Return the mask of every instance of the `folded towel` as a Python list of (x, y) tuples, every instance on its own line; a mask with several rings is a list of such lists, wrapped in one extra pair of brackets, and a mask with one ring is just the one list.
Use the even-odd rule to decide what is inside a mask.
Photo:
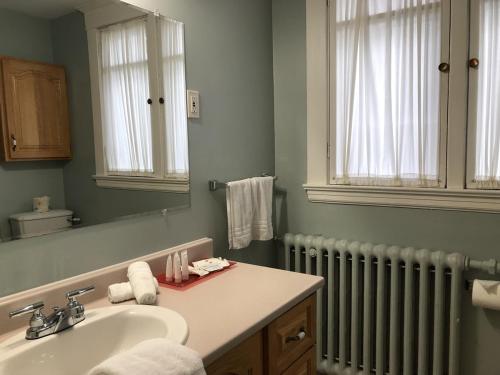
[[(117, 303), (133, 299), (135, 298), (133, 291), (132, 285), (128, 282), (118, 283), (112, 284), (108, 286), (108, 300), (112, 303)], [(156, 293), (159, 294), (159, 285), (157, 279), (153, 277), (156, 288)]]
[(273, 238), (272, 215), (273, 177), (259, 177), (237, 181), (229, 182), (227, 188), (226, 195), (227, 205), (229, 246), (232, 249), (239, 249), (247, 247), (252, 240), (269, 240)]
[(154, 304), (156, 301), (156, 289), (153, 276), (149, 266), (146, 262), (134, 262), (128, 267), (128, 271), (127, 275), (133, 290), (134, 295), (138, 304)]
[(88, 375), (196, 375), (206, 375), (201, 358), (195, 351), (182, 345), (176, 343), (171, 340), (158, 338), (144, 341), (127, 351), (121, 353), (109, 358), (89, 371)]

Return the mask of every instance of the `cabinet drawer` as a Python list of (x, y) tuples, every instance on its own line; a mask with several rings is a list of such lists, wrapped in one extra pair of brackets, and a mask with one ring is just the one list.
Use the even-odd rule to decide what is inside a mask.
[(267, 328), (267, 362), (268, 370), (270, 375), (280, 374), (307, 351), (315, 345), (316, 339), (316, 315), (315, 294), (294, 307), (271, 323)]
[(205, 369), (208, 375), (263, 375), (263, 344), (262, 331), (260, 331), (235, 348), (231, 350)]
[(316, 368), (315, 351), (316, 347), (313, 346), (286, 370), (282, 375), (316, 375)]

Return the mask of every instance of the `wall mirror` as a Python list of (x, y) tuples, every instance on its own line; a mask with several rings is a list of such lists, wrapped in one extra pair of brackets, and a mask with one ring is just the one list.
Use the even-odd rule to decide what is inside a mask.
[(184, 29), (182, 23), (117, 1), (47, 0), (3, 0), (0, 6), (0, 121), (2, 132), (0, 171), (0, 241), (4, 242), (106, 222), (121, 217), (165, 209), (185, 208), (190, 205), (184, 46)]

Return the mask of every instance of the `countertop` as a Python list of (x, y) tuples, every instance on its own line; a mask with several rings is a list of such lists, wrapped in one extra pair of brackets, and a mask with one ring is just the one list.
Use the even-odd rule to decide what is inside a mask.
[[(266, 326), (272, 321), (313, 293), (323, 285), (324, 281), (321, 277), (241, 263), (237, 263), (228, 270), (212, 278), (185, 290), (177, 290), (161, 287), (157, 305), (177, 311), (186, 319), (189, 327), (189, 335), (186, 345), (200, 353), (206, 367), (223, 354)], [(111, 305), (106, 298), (101, 298), (85, 305), (87, 309)], [(130, 300), (127, 304), (136, 303)]]
[[(320, 277), (242, 263), (237, 263), (229, 269), (185, 290), (180, 290), (161, 287), (157, 303), (161, 306), (177, 311), (186, 319), (189, 327), (189, 335), (186, 345), (200, 353), (206, 367), (227, 351), (236, 346), (313, 293), (323, 285), (324, 280)], [(127, 267), (134, 261), (148, 261), (154, 275), (163, 272), (167, 255), (182, 250), (187, 250), (189, 261), (213, 257), (213, 242), (209, 237), (197, 240), (73, 277), (0, 298), (0, 342), (15, 334), (26, 330), (28, 318), (22, 319), (8, 319), (8, 312), (36, 301), (44, 301), (47, 309), (53, 306), (63, 306), (66, 302), (65, 291), (93, 285), (96, 291), (80, 297), (79, 301), (84, 304), (87, 310), (111, 305), (107, 298), (107, 286), (113, 283), (127, 281)], [(135, 300), (123, 303), (134, 304)]]

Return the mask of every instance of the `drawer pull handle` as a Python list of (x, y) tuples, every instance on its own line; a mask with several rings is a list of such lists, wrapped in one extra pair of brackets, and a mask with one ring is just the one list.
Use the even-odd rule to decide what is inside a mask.
[(306, 333), (304, 329), (301, 329), (297, 335), (295, 336), (288, 336), (285, 341), (286, 343), (296, 341), (301, 341), (306, 337)]

